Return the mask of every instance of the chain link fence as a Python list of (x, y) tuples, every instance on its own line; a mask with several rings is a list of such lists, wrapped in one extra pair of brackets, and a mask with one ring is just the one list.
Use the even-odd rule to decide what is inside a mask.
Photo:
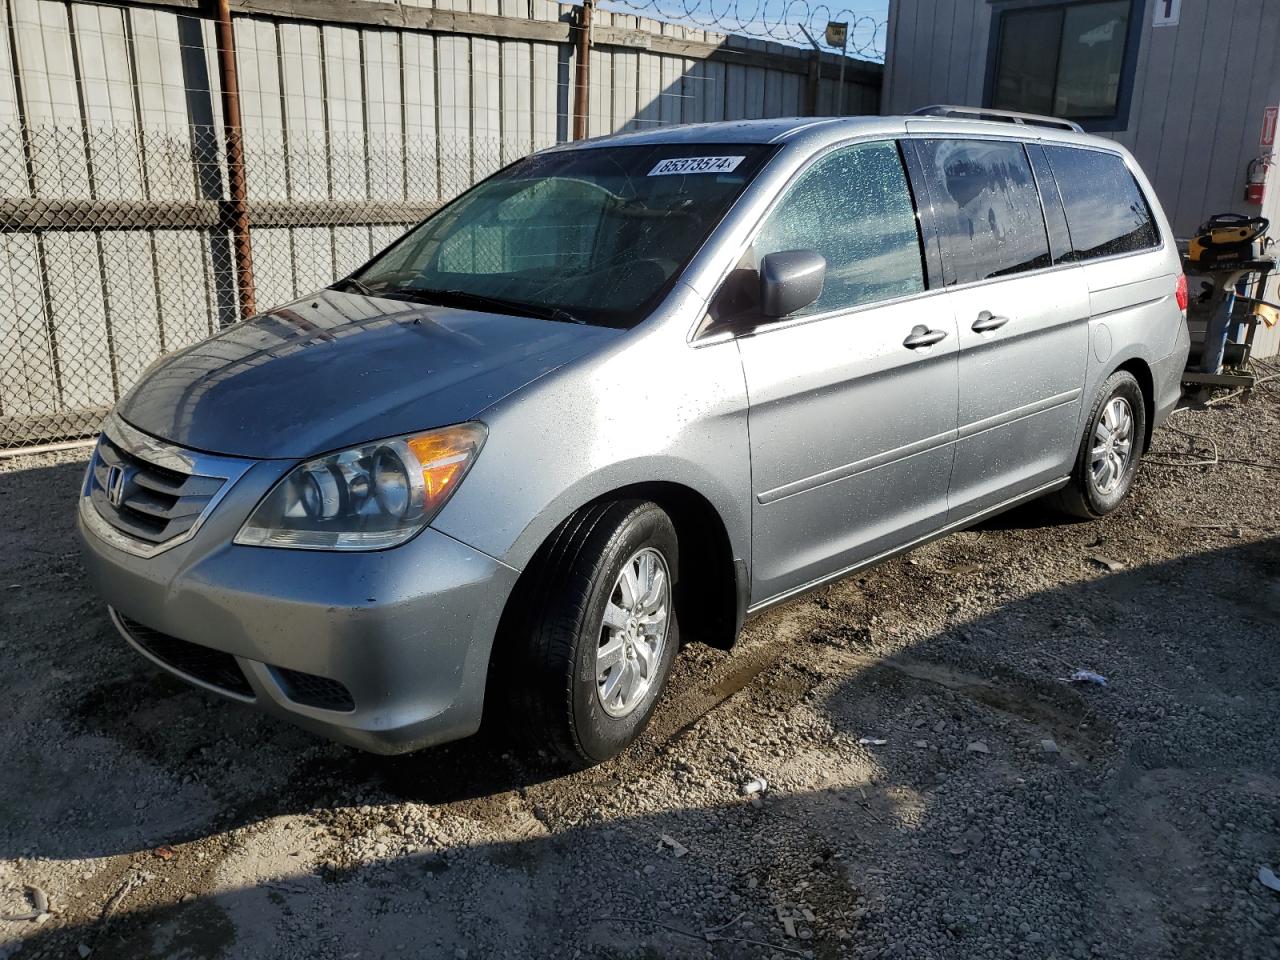
[[(196, 127), (182, 132), (116, 127), (38, 126), (0, 129), (0, 303), (5, 305), (0, 328), (0, 450), (54, 443), (91, 435), (107, 411), (157, 357), (198, 342), (241, 317), (228, 215), (227, 171), (220, 130)], [(504, 162), (498, 142), (319, 134), (293, 138), (245, 136), (245, 157), (257, 305), (269, 308), (312, 292), (351, 272), (440, 204)]]
[[(201, 341), (240, 319), (309, 294), (348, 274), (442, 204), (503, 165), (567, 137), (579, 110), (591, 135), (682, 122), (800, 114), (840, 103), (830, 61), (814, 73), (813, 103), (806, 92), (810, 54), (759, 39), (733, 44), (696, 30), (619, 14), (626, 35), (590, 52), (591, 80), (585, 98), (573, 87), (577, 11), (552, 0), (520, 0), (502, 17), (495, 2), (480, 25), (450, 21), (440, 30), (384, 28), (356, 4), (329, 14), (339, 22), (309, 20), (283, 0), (280, 15), (237, 16), (233, 22), (244, 157), (244, 209), (232, 195), (223, 122), (222, 70), (213, 22), (204, 14), (142, 4), (55, 0), (0, 0), (0, 453), (89, 438), (109, 410), (157, 358)], [(855, 100), (875, 100), (879, 76), (849, 81)], [(643, 13), (649, 0), (617, 0)], [(248, 257), (239, 227), (247, 212)], [(697, 0), (677, 0), (698, 14)], [(724, 44), (734, 56), (715, 59)]]
[(659, 19), (722, 33), (806, 46), (815, 41), (827, 50), (836, 50), (825, 43), (825, 31), (828, 21), (847, 24), (848, 38), (846, 52), (853, 57), (883, 63), (885, 58), (888, 22), (883, 12), (868, 13), (869, 8), (887, 9), (888, 4), (863, 3), (854, 5), (859, 9), (807, 0), (781, 0), (771, 3), (766, 0), (605, 0), (605, 8)]

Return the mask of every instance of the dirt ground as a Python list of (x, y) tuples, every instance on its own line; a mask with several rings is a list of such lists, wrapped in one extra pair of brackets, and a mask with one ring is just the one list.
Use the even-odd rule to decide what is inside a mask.
[[(163, 676), (118, 639), (84, 582), (71, 524), (85, 452), (0, 461), (0, 906), (7, 916), (48, 904), (38, 919), (0, 922), (0, 957), (255, 958), (495, 957), (712, 958), (820, 957), (1280, 958), (1280, 897), (1257, 879), (1261, 865), (1280, 870), (1280, 401), (1267, 386), (1251, 397), (1178, 413), (1161, 434), (1130, 502), (1104, 523), (1068, 524), (1026, 507), (756, 619), (732, 654), (688, 646), (651, 732), (618, 761), (566, 778), (480, 739), (393, 760), (357, 754)], [(1077, 668), (1105, 675), (1106, 686), (1065, 682)], [(753, 800), (740, 787), (759, 775), (769, 786)]]

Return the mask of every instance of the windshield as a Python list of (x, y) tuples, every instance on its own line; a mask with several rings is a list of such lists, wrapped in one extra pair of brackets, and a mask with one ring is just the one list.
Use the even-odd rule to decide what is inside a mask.
[(668, 291), (695, 252), (774, 149), (763, 144), (664, 144), (568, 150), (531, 156), (492, 176), (445, 207), (344, 283), (364, 293), (618, 327), (632, 327)]

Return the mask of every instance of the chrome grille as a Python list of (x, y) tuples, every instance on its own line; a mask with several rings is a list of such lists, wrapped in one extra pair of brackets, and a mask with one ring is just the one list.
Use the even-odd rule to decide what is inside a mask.
[(89, 495), (99, 514), (115, 528), (133, 537), (154, 544), (160, 544), (188, 532), (226, 481), (222, 478), (187, 475), (149, 462), (130, 452), (104, 434), (100, 439), (92, 465), (92, 482)]
[(143, 556), (151, 556), (190, 538), (216, 503), (248, 468), (251, 462), (193, 452), (160, 441), (140, 432), (112, 414), (104, 425), (87, 473), (81, 501), (81, 517), (93, 532), (122, 550)]

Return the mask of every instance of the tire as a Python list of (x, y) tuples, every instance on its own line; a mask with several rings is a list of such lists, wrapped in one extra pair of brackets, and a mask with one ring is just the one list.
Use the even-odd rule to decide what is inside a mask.
[[(1144, 448), (1147, 415), (1144, 395), (1136, 379), (1127, 371), (1116, 371), (1102, 386), (1086, 423), (1069, 484), (1055, 495), (1055, 506), (1063, 512), (1082, 519), (1098, 519), (1116, 510), (1128, 495), (1138, 472)], [(1095, 456), (1096, 451), (1108, 449), (1101, 432), (1116, 433), (1111, 427), (1124, 422), (1115, 416), (1117, 410), (1128, 413), (1128, 447), (1120, 467), (1112, 455), (1109, 468), (1101, 467)], [(1116, 441), (1111, 450), (1119, 451), (1121, 444)]]
[[(506, 648), (500, 688), (512, 733), (572, 768), (589, 766), (617, 755), (643, 732), (665, 686), (680, 641), (673, 600), (678, 575), (679, 553), (675, 528), (665, 511), (649, 501), (627, 500), (588, 506), (563, 523), (537, 561)], [(655, 615), (628, 618), (625, 629), (605, 624), (606, 611), (614, 623), (626, 597), (622, 592), (624, 566), (643, 577), (645, 569), (666, 579), (665, 618), (660, 642), (639, 632), (654, 628)], [(615, 681), (607, 701), (596, 656), (607, 647), (616, 656), (615, 640), (631, 646), (630, 653), (604, 676)], [(627, 677), (634, 681), (630, 703), (619, 693)]]

